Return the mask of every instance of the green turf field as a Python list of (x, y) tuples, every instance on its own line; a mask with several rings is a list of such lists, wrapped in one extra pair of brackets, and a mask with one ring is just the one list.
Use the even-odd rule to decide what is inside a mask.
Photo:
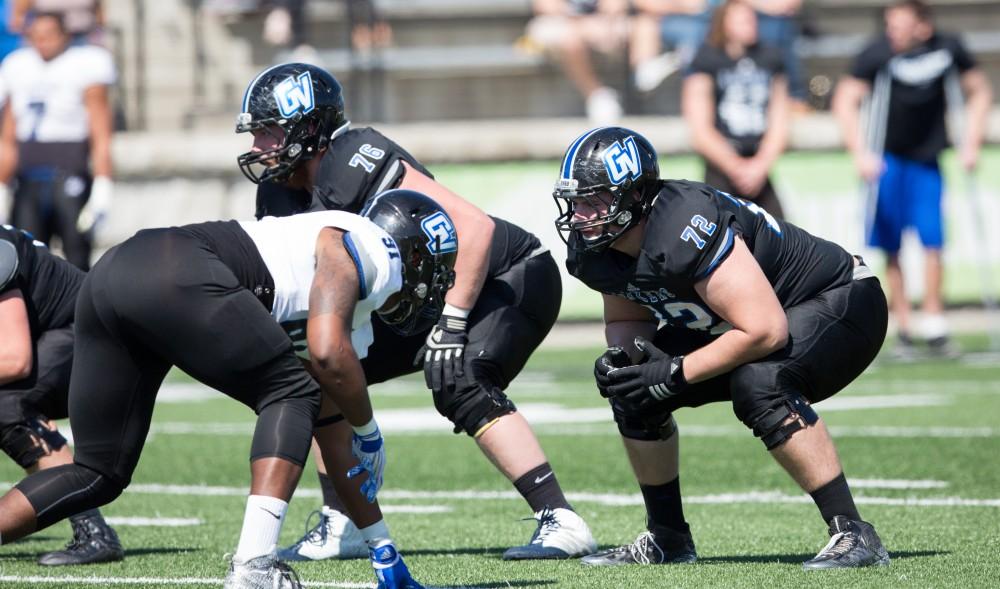
[[(798, 566), (825, 544), (825, 529), (811, 500), (797, 489), (723, 404), (678, 413), (682, 437), (682, 483), (701, 562), (693, 566), (589, 569), (576, 562), (506, 563), (499, 558), (505, 548), (526, 541), (534, 529), (525, 505), (464, 436), (451, 435), (444, 420), (436, 416), (420, 380), (411, 378), (372, 389), (387, 441), (388, 465), (382, 499), (388, 522), (417, 579), (432, 586), (609, 588), (628, 587), (997, 587), (1000, 578), (1000, 362), (996, 357), (971, 356), (968, 361), (895, 364), (881, 360), (850, 388), (817, 408), (833, 431), (863, 516), (876, 524), (894, 559), (887, 569), (804, 573)], [(33, 563), (39, 553), (61, 547), (70, 534), (65, 522), (0, 550), (0, 587), (133, 587), (219, 586), (226, 569), (224, 554), (234, 549), (242, 522), (252, 415), (237, 403), (189, 385), (178, 376), (165, 391), (156, 412), (153, 430), (131, 488), (104, 513), (133, 525), (115, 524), (128, 553), (125, 562), (89, 567), (44, 570)], [(589, 379), (597, 345), (582, 345), (573, 349), (546, 349), (535, 356), (510, 393), (533, 423), (561, 482), (603, 547), (633, 539), (643, 526), (642, 505), (608, 412)], [(296, 568), (310, 587), (370, 587), (373, 580), (367, 561), (304, 563)], [(281, 541), (289, 544), (301, 535), (309, 512), (317, 506), (318, 486), (310, 466), (291, 508)], [(0, 460), (0, 481), (15, 482), (21, 475), (9, 460)], [(963, 339), (966, 350), (985, 347), (985, 338)]]

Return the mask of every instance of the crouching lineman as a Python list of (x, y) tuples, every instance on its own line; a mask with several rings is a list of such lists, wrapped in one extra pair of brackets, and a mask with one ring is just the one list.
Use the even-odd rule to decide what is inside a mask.
[(592, 130), (570, 144), (553, 194), (561, 212), (555, 224), (568, 243), (568, 270), (603, 296), (608, 350), (596, 361), (595, 374), (601, 394), (608, 397), (646, 505), (648, 529), (633, 543), (583, 558), (591, 565), (688, 563), (696, 560), (695, 546), (682, 510), (678, 473), (678, 434), (672, 411), (718, 401), (731, 401), (735, 413), (794, 480), (812, 496), (829, 528), (830, 542), (803, 566), (809, 570), (889, 564), (889, 557), (872, 525), (861, 520), (827, 429), (811, 406), (841, 390), (863, 372), (879, 351), (887, 328), (887, 303), (878, 281), (859, 258), (788, 223), (776, 220), (757, 205), (696, 182), (660, 180), (656, 153), (644, 137), (626, 128), (609, 127)]
[[(276, 66), (259, 74), (247, 87), (236, 131), (253, 134), (253, 147), (239, 158), (240, 168), (258, 186), (257, 217), (331, 209), (359, 212), (387, 188), (415, 189), (430, 196), (453, 218), (462, 246), (456, 262), (456, 281), (440, 317), (429, 317), (413, 335), (400, 334), (380, 319), (373, 320), (375, 341), (362, 363), (368, 383), (378, 383), (419, 370), (421, 364), (437, 410), (454, 424), (454, 431), (469, 434), (492, 463), (509, 479), (531, 508), (538, 523), (529, 543), (506, 550), (505, 559), (568, 558), (592, 553), (597, 547), (586, 523), (570, 506), (529, 424), (504, 392), (552, 327), (561, 304), (561, 282), (557, 264), (535, 236), (512, 224), (490, 216), (434, 180), (428, 171), (405, 150), (372, 128), (349, 129), (340, 85), (326, 70), (306, 64), (293, 63)], [(342, 504), (324, 471), (319, 472), (324, 501), (319, 524), (280, 556), (290, 560), (363, 557), (366, 550), (354, 524), (341, 514)], [(321, 419), (314, 434), (320, 443), (344, 426)]]
[[(50, 253), (46, 246), (25, 232), (6, 225), (0, 227), (0, 334), (0, 432), (0, 445), (5, 453), (28, 473), (72, 463), (74, 459), (65, 439), (51, 420), (65, 418), (68, 413), (67, 402), (73, 353), (73, 323), (75, 300), (86, 273), (66, 261)], [(41, 555), (38, 563), (47, 566), (88, 564), (121, 560), (125, 555), (116, 534), (95, 508), (69, 515), (74, 537), (65, 549)]]
[[(287, 506), (299, 478), (320, 404), (320, 383), (354, 430), (352, 450), (359, 463), (351, 472), (371, 502), (381, 484), (385, 456), (382, 438), (373, 416), (359, 360), (371, 342), (370, 314), (375, 310), (403, 330), (425, 312), (433, 314), (453, 280), (455, 240), (441, 239), (455, 233), (446, 214), (430, 200), (422, 197), (417, 206), (399, 207), (385, 228), (355, 215), (335, 211), (248, 223), (222, 221), (142, 231), (104, 255), (82, 284), (76, 307), (76, 342), (69, 404), (76, 442), (75, 462), (31, 474), (0, 499), (0, 542), (9, 542), (50, 525), (71, 514), (110, 502), (128, 486), (148, 431), (157, 391), (171, 364), (252, 408), (258, 415), (251, 451), (251, 487), (240, 539), (224, 587), (234, 589), (262, 587), (296, 589), (301, 586), (291, 569), (275, 557), (276, 544)], [(383, 521), (371, 521), (363, 528), (380, 588), (417, 587), (396, 551)], [(297, 358), (290, 332), (304, 329), (313, 379)]]

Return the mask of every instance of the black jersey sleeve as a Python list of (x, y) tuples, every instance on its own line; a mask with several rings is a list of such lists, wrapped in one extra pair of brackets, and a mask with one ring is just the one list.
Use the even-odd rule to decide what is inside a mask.
[(711, 46), (706, 43), (700, 46), (689, 66), (688, 74), (704, 73), (709, 75), (714, 78), (720, 68), (720, 60), (716, 50)]
[(850, 67), (850, 76), (870, 82), (874, 82), (876, 76), (879, 70), (887, 64), (892, 55), (888, 40), (883, 36), (866, 46), (855, 58)]
[(647, 259), (646, 263), (670, 283), (690, 285), (710, 275), (731, 252), (736, 234), (733, 213), (719, 206), (713, 189), (706, 185), (694, 182), (675, 181), (665, 183), (650, 214), (643, 245), (643, 254)]
[(261, 182), (257, 187), (255, 216), (258, 220), (266, 216), (282, 217), (309, 211), (312, 204), (312, 196), (308, 191), (290, 188), (281, 184), (270, 182)]
[(19, 268), (19, 259), (16, 245), (0, 236), (0, 295), (16, 287), (16, 283), (15, 279)]
[(969, 70), (974, 68), (978, 65), (974, 56), (967, 48), (959, 36), (946, 36), (945, 45), (952, 54), (955, 65), (960, 73), (964, 73)]
[(406, 162), (429, 177), (433, 177), (414, 157), (401, 147), (373, 128), (353, 129), (334, 139), (320, 165), (313, 193), (314, 199), (319, 201), (325, 209), (340, 210), (357, 213), (363, 208), (366, 202), (381, 192), (397, 186), (405, 172), (402, 162)]

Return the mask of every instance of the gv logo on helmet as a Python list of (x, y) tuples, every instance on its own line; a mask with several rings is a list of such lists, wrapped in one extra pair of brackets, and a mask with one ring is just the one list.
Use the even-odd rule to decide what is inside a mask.
[(449, 218), (443, 212), (436, 212), (421, 221), (421, 227), (423, 231), (428, 238), (428, 247), (433, 254), (443, 254), (457, 250), (458, 245), (456, 232)]
[(306, 71), (297, 77), (291, 76), (285, 79), (274, 87), (273, 94), (280, 113), (284, 117), (290, 117), (299, 112), (303, 114), (312, 111), (315, 105), (312, 80), (310, 72)]
[(642, 172), (638, 150), (633, 136), (629, 136), (621, 143), (616, 141), (605, 150), (602, 156), (609, 179), (615, 185), (620, 184), (630, 178), (635, 179), (640, 177)]

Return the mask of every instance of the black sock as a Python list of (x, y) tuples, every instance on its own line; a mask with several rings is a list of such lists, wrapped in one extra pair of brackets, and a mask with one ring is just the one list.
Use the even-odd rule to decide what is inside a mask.
[(640, 485), (640, 489), (643, 496), (648, 518), (647, 525), (650, 529), (656, 526), (660, 526), (683, 532), (689, 529), (684, 517), (678, 477), (662, 485)]
[(553, 509), (558, 508), (572, 509), (564, 495), (553, 471), (548, 462), (546, 462), (529, 471), (514, 482), (515, 487), (528, 503), (533, 512), (537, 512), (546, 507)]
[(861, 520), (845, 477), (843, 473), (839, 475), (810, 494), (820, 511), (824, 521), (829, 522), (836, 516), (844, 516), (852, 520)]
[(345, 514), (345, 508), (340, 500), (332, 483), (329, 478), (324, 473), (317, 471), (318, 478), (320, 483), (323, 500), (323, 505), (329, 508)]

